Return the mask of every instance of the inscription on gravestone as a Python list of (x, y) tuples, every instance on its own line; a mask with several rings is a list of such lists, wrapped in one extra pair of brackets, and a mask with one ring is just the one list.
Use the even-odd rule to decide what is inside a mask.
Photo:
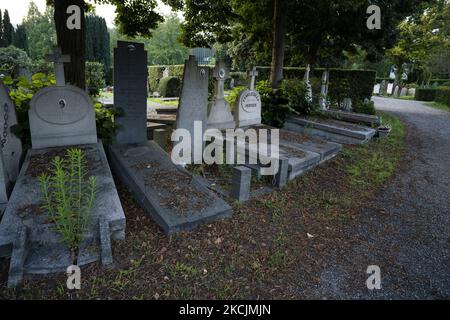
[(118, 41), (118, 46), (114, 50), (114, 106), (121, 108), (124, 112), (124, 116), (116, 118), (116, 123), (122, 126), (124, 130), (118, 130), (116, 137), (116, 143), (121, 144), (138, 143), (147, 141), (147, 54), (142, 43), (138, 43)]

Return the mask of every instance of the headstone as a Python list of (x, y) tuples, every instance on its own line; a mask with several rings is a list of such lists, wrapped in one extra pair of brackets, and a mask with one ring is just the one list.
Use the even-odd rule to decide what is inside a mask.
[(32, 143), (32, 148), (28, 152), (0, 224), (0, 257), (11, 257), (8, 283), (10, 287), (16, 286), (22, 279), (24, 274), (43, 274), (66, 271), (67, 266), (73, 263), (70, 251), (61, 241), (61, 236), (55, 232), (53, 224), (49, 223), (49, 211), (42, 209), (42, 190), (38, 177), (43, 173), (47, 173), (52, 166), (51, 162), (57, 156), (65, 157), (68, 147), (73, 146), (82, 150), (86, 161), (87, 175), (95, 177), (97, 182), (96, 194), (87, 229), (79, 249), (78, 262), (80, 266), (100, 260), (106, 263), (111, 262), (110, 237), (122, 240), (125, 236), (125, 217), (109, 167), (102, 143), (97, 139), (94, 109), (90, 98), (85, 91), (70, 85), (65, 85), (63, 61), (67, 61), (57, 50), (51, 57), (55, 64), (55, 71), (57, 78), (57, 86), (45, 88), (36, 93), (30, 103), (29, 118)]
[(17, 117), (14, 103), (11, 100), (7, 89), (0, 79), (0, 126), (1, 130), (0, 141), (1, 148), (0, 157), (0, 203), (6, 203), (12, 187), (18, 176), (20, 168), (20, 163), (22, 156), (22, 145), (21, 141), (11, 130), (12, 126), (17, 125)]
[(387, 93), (388, 95), (392, 95), (393, 91), (394, 85), (393, 83), (388, 83), (387, 88)]
[(378, 95), (380, 94), (381, 86), (380, 84), (376, 84), (374, 87), (373, 94)]
[(46, 55), (46, 60), (54, 63), (54, 71), (56, 79), (56, 86), (64, 86), (66, 85), (65, 80), (64, 67), (64, 63), (66, 63), (70, 62), (70, 55), (62, 55), (61, 48), (57, 48), (56, 47), (53, 54)]
[(165, 68), (163, 72), (163, 78), (165, 78), (169, 77), (170, 73), (169, 68), (165, 67)]
[(410, 88), (408, 91), (408, 95), (411, 96), (415, 97), (416, 89), (414, 88)]
[(325, 72), (324, 70), (322, 77), (321, 94), (320, 101), (319, 101), (321, 109), (323, 109), (323, 110), (328, 108), (327, 98), (328, 94), (329, 78), (329, 72), (327, 69)]
[(400, 88), (398, 87), (400, 86), (396, 86), (394, 90), (394, 94), (393, 92), (394, 97), (397, 97), (399, 93)]
[(401, 89), (400, 93), (400, 97), (402, 97), (407, 96), (408, 92), (408, 89), (405, 87)]
[(383, 80), (381, 83), (380, 94), (383, 95), (387, 93), (387, 84), (386, 80)]
[(352, 103), (352, 99), (350, 98), (344, 98), (343, 102), (342, 103), (342, 109), (345, 111), (351, 111), (353, 110)]
[(210, 129), (212, 128), (221, 130), (224, 129), (235, 129), (235, 123), (233, 117), (231, 113), (231, 109), (229, 103), (225, 100), (224, 93), (224, 88), (225, 80), (229, 78), (229, 73), (223, 61), (219, 61), (216, 65), (213, 71), (213, 77), (215, 80), (215, 95), (213, 99), (209, 105), (209, 114), (207, 124), (207, 128)]
[[(185, 129), (189, 131), (194, 138), (194, 122), (199, 120), (202, 124), (202, 132), (206, 130), (208, 99), (209, 68), (204, 67), (200, 67), (194, 56), (191, 55), (185, 63), (183, 81), (177, 117), (176, 120), (176, 129)], [(196, 153), (197, 154), (203, 155), (203, 142), (195, 141), (195, 139), (191, 139), (191, 158), (193, 164), (194, 162)]]
[(251, 179), (251, 169), (244, 166), (239, 166), (234, 168), (233, 167), (232, 180), (232, 187), (231, 196), (240, 202), (244, 202), (250, 199)]
[(310, 71), (311, 69), (309, 64), (308, 64), (305, 72), (304, 79), (305, 84), (306, 82), (307, 90), (307, 100), (310, 102), (314, 101), (313, 100), (312, 87), (310, 83)]
[(241, 91), (237, 99), (237, 107), (234, 114), (235, 119), (237, 127), (241, 127), (261, 124), (262, 119), (261, 116), (262, 104), (260, 95), (255, 89), (256, 76), (258, 75), (255, 66), (252, 71), (249, 72), (250, 80), (250, 90), (245, 90)]
[(138, 143), (147, 141), (147, 72), (147, 53), (144, 49), (144, 45), (141, 43), (118, 41), (118, 46), (114, 50), (114, 106), (120, 108), (124, 111), (124, 115), (120, 117), (116, 118), (116, 123), (127, 130), (118, 130), (116, 137), (116, 143), (121, 144)]

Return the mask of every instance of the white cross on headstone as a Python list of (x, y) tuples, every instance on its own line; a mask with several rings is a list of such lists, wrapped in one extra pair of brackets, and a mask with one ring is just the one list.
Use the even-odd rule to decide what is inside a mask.
[(247, 74), (251, 77), (250, 86), (250, 90), (255, 90), (256, 77), (257, 77), (259, 73), (258, 72), (256, 68), (257, 67), (253, 67), (253, 69)]
[(66, 85), (65, 81), (64, 68), (64, 63), (67, 63), (71, 61), (70, 55), (62, 55), (62, 52), (60, 47), (56, 48), (53, 54), (46, 55), (46, 60), (54, 63), (54, 68), (56, 79), (56, 86), (64, 86)]

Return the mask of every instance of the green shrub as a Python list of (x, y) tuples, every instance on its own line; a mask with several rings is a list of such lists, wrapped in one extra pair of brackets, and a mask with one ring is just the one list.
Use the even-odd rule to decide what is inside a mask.
[(90, 94), (95, 96), (99, 95), (101, 89), (105, 87), (106, 85), (104, 71), (104, 67), (102, 63), (96, 62), (86, 62), (86, 83)]
[(237, 87), (244, 87), (248, 85), (248, 76), (246, 72), (230, 72), (230, 79), (227, 79), (227, 81), (225, 83), (226, 88), (230, 88), (231, 80), (232, 79), (234, 79), (234, 86)]
[(238, 95), (239, 97), (240, 92), (246, 90), (247, 88), (243, 86), (237, 86), (232, 89), (229, 94), (227, 98), (226, 96), (226, 99), (230, 105), (232, 111), (233, 111), (237, 103)]
[(357, 103), (358, 104), (353, 105), (353, 111), (357, 113), (361, 113), (371, 115), (376, 115), (375, 103), (372, 101), (366, 99), (365, 101)]
[(268, 81), (259, 81), (256, 86), (256, 90), (260, 93), (261, 97), (262, 105), (262, 122), (265, 124), (280, 128), (283, 127), (285, 120), (289, 115), (296, 114), (295, 110), (289, 107), (289, 101), (284, 95), (282, 89), (274, 90), (272, 89)]
[(417, 90), (416, 88), (415, 99), (415, 100), (422, 101), (434, 101), (436, 97), (437, 88), (418, 88)]
[(0, 48), (0, 72), (4, 73), (13, 77), (17, 77), (21, 68), (28, 69), (32, 66), (32, 62), (25, 51), (14, 46)]
[(309, 115), (315, 113), (318, 109), (317, 105), (312, 102), (308, 101), (307, 96), (308, 89), (306, 84), (304, 81), (290, 80), (284, 80), (282, 84), (281, 89), (284, 95), (288, 101), (288, 107), (296, 112), (301, 115)]
[(123, 113), (123, 109), (115, 107), (111, 108), (105, 108), (102, 104), (98, 102), (94, 102), (94, 108), (96, 119), (96, 125), (98, 138), (101, 139), (104, 144), (108, 146), (114, 142), (116, 131), (120, 129), (119, 125), (115, 124), (115, 118), (120, 117)]
[(435, 101), (439, 103), (445, 104), (450, 107), (450, 87), (440, 87), (436, 92)]
[(430, 85), (433, 85), (431, 86), (436, 87), (444, 85), (445, 83), (449, 83), (450, 81), (450, 79), (433, 79), (431, 80), (430, 81)]
[(168, 65), (169, 72), (169, 76), (171, 77), (175, 77), (179, 78), (180, 81), (182, 81), (184, 70), (184, 65), (170, 65), (169, 67)]
[(82, 242), (90, 220), (91, 213), (95, 198), (97, 184), (96, 177), (91, 177), (87, 178), (87, 166), (84, 152), (80, 149), (68, 149), (66, 155), (67, 159), (63, 159), (58, 156), (53, 159), (52, 164), (53, 167), (51, 175), (45, 172), (38, 177), (43, 195), (43, 207), (48, 213), (50, 218), (55, 224), (56, 231), (61, 235), (63, 243), (68, 247), (72, 254), (73, 263), (77, 265), (79, 247)]
[(181, 92), (181, 82), (179, 78), (175, 77), (168, 77), (160, 80), (159, 88), (158, 91), (161, 96), (166, 97), (179, 97)]
[(161, 78), (162, 80), (164, 68), (163, 66), (149, 66), (148, 69), (148, 83), (149, 91), (152, 93), (158, 91), (159, 87), (159, 82)]

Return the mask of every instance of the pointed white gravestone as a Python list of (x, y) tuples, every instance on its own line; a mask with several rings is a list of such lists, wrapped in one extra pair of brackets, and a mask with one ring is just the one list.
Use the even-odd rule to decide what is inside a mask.
[(237, 127), (241, 127), (255, 125), (260, 125), (262, 120), (261, 115), (261, 110), (262, 106), (261, 99), (260, 95), (255, 89), (256, 78), (258, 74), (256, 67), (252, 67), (254, 68), (247, 74), (250, 76), (250, 90), (245, 90), (241, 91), (237, 99), (237, 106), (234, 115)]
[(322, 79), (321, 93), (320, 102), (319, 101), (321, 109), (324, 110), (328, 109), (328, 103), (327, 98), (328, 94), (329, 78), (329, 71), (327, 70), (323, 72)]
[(310, 64), (308, 64), (305, 72), (304, 81), (306, 83), (307, 89), (307, 100), (310, 102), (314, 101), (313, 100), (312, 91), (312, 87), (310, 83), (310, 70), (311, 72)]
[(55, 50), (53, 54), (46, 55), (46, 60), (49, 62), (53, 62), (54, 64), (54, 69), (56, 80), (56, 86), (62, 87), (61, 86), (66, 86), (65, 80), (64, 67), (64, 63), (68, 63), (71, 61), (70, 56), (71, 55), (63, 55), (60, 48), (58, 47), (59, 48), (55, 48)]
[(231, 109), (229, 103), (225, 100), (224, 93), (224, 89), (225, 81), (230, 78), (229, 74), (223, 61), (219, 61), (216, 65), (213, 71), (213, 77), (215, 80), (215, 96), (210, 103), (209, 108), (209, 115), (207, 125), (207, 129), (235, 129), (235, 124), (234, 119), (231, 113)]

